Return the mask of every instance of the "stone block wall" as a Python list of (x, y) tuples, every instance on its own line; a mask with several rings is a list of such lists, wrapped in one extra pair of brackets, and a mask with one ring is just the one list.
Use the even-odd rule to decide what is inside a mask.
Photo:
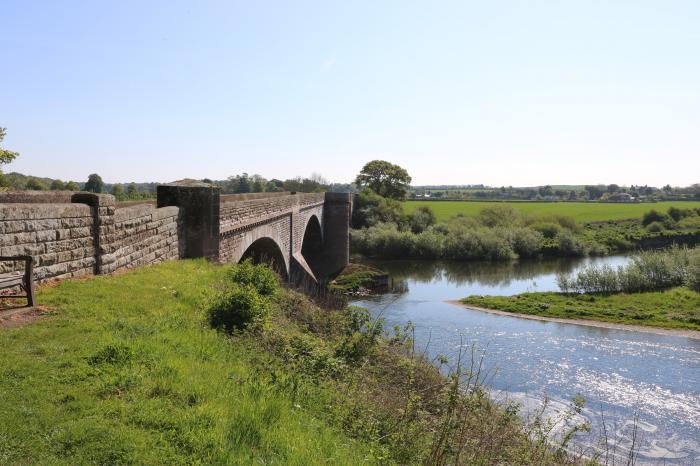
[[(19, 193), (0, 193), (0, 256), (31, 255), (35, 261), (34, 278), (39, 282), (55, 279), (60, 279), (110, 273), (120, 269), (145, 265), (180, 258), (180, 207), (157, 208), (151, 204), (117, 208), (113, 196), (87, 193), (44, 193), (23, 192)], [(23, 268), (23, 263), (0, 263), (0, 275), (17, 272)]]
[(324, 193), (309, 193), (303, 194), (279, 196), (268, 198), (238, 201), (228, 202), (222, 202), (220, 209), (220, 230), (222, 234), (226, 231), (246, 226), (260, 219), (267, 219), (277, 215), (289, 215), (293, 210), (297, 210), (302, 207), (315, 204), (322, 204), (324, 201)]
[[(42, 281), (52, 278), (68, 278), (92, 275), (95, 271), (96, 262), (95, 253), (95, 238), (94, 215), (90, 206), (81, 204), (56, 203), (52, 204), (4, 203), (0, 206), (0, 256), (31, 255), (35, 261), (34, 273), (35, 280)], [(23, 264), (0, 263), (0, 273), (12, 272), (20, 269)]]
[(117, 270), (142, 266), (180, 258), (180, 249), (178, 221), (180, 209), (174, 206), (158, 208), (150, 204), (145, 204), (116, 209), (113, 216), (113, 225), (105, 235), (100, 245), (102, 253), (101, 259), (102, 273), (109, 273)]

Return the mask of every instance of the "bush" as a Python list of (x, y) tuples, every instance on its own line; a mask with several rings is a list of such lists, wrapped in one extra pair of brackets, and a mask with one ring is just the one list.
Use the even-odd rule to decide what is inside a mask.
[(481, 210), (479, 214), (479, 219), (482, 224), (487, 227), (508, 226), (515, 226), (522, 223), (522, 216), (517, 210), (510, 206), (505, 205), (503, 206), (497, 206), (487, 207)]
[(383, 223), (393, 223), (397, 225), (402, 225), (405, 221), (405, 216), (402, 203), (393, 199), (388, 199), (381, 196), (369, 189), (365, 189), (359, 196), (358, 205), (353, 217), (353, 224), (359, 227), (369, 227)]
[(436, 216), (431, 208), (427, 206), (420, 206), (412, 213), (409, 219), (409, 224), (411, 229), (413, 233), (421, 233), (429, 227), (435, 224), (436, 220)]
[(646, 227), (647, 231), (653, 233), (658, 233), (662, 232), (666, 230), (666, 228), (662, 222), (658, 221), (656, 221), (649, 223)]
[(652, 210), (644, 214), (642, 218), (642, 226), (646, 226), (654, 222), (659, 222), (664, 223), (668, 218), (668, 216), (653, 209)]
[(627, 293), (662, 290), (685, 284), (692, 288), (696, 283), (698, 270), (700, 266), (700, 251), (691, 251), (684, 247), (673, 247), (667, 250), (644, 252), (633, 258), (627, 266), (614, 269), (609, 266), (589, 266), (580, 271), (573, 277), (562, 275), (557, 277), (558, 285), (563, 292), (604, 293), (629, 292)]
[(279, 288), (279, 280), (278, 276), (272, 269), (267, 266), (262, 264), (254, 265), (249, 258), (242, 263), (232, 266), (228, 274), (230, 280), (239, 285), (245, 285), (252, 286), (261, 296), (271, 296), (275, 294)]
[(562, 230), (557, 237), (557, 248), (560, 256), (582, 256), (586, 255), (587, 251), (586, 245), (567, 230)]
[(689, 261), (689, 265), (686, 278), (686, 284), (692, 291), (700, 292), (700, 250), (695, 249)]
[(218, 294), (214, 297), (207, 310), (210, 324), (215, 328), (221, 329), (229, 333), (238, 330), (257, 327), (263, 324), (270, 311), (270, 304), (268, 299), (260, 294), (253, 285), (235, 285)]
[(562, 228), (558, 223), (548, 222), (540, 222), (531, 225), (530, 228), (534, 229), (540, 233), (546, 238), (550, 239), (554, 238), (561, 232)]

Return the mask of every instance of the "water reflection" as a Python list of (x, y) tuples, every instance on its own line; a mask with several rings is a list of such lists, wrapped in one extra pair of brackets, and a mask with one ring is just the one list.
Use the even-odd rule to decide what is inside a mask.
[(525, 283), (532, 288), (528, 291), (558, 291), (555, 280), (558, 273), (571, 273), (589, 264), (605, 263), (615, 266), (622, 265), (630, 261), (625, 255), (601, 258), (551, 258), (523, 261), (481, 261), (461, 262), (439, 261), (386, 261), (374, 260), (365, 262), (389, 273), (396, 286), (410, 279), (412, 283), (433, 284), (439, 283), (463, 288), (467, 285), (476, 285), (470, 288), (483, 288), (485, 292), (497, 287), (501, 295), (521, 292), (522, 286), (516, 286), (512, 292), (503, 293), (513, 285)]
[(458, 353), (476, 346), (479, 353), (484, 355), (491, 387), (500, 394), (521, 401), (526, 407), (540, 400), (545, 392), (557, 404), (564, 405), (578, 392), (588, 400), (588, 410), (583, 413), (599, 433), (604, 422), (612, 440), (623, 446), (629, 439), (629, 428), (638, 413), (639, 433), (642, 437), (640, 464), (700, 464), (700, 341), (678, 337), (528, 320), (464, 309), (444, 302), (472, 294), (514, 294), (529, 290), (555, 291), (557, 272), (571, 272), (590, 263), (608, 263), (614, 266), (627, 262), (624, 257), (575, 260), (551, 260), (499, 263), (460, 263), (385, 261), (371, 263), (390, 273), (396, 286), (395, 291), (356, 302), (383, 316), (389, 328), (411, 321), (416, 325), (416, 347), (427, 348), (429, 358), (442, 353), (454, 359)]

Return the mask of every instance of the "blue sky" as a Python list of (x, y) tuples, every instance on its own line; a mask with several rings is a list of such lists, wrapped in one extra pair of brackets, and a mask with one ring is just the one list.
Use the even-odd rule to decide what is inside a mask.
[(567, 0), (302, 2), (56, 1), (0, 0), (0, 125), (9, 128), (4, 146), (22, 153), (6, 170), (81, 181), (95, 171), (107, 181), (170, 181), (186, 177), (224, 178), (243, 171), (281, 179), (316, 172), (335, 182), (350, 181), (365, 162), (379, 157), (407, 167), (416, 184), (460, 184), (523, 185), (596, 183), (689, 185), (700, 181), (700, 1)]

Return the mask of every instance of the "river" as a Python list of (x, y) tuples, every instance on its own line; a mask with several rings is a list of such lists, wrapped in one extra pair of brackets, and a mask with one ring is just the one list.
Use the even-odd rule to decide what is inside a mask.
[(700, 465), (700, 339), (532, 320), (467, 309), (445, 302), (474, 294), (509, 295), (530, 291), (557, 291), (556, 273), (571, 272), (589, 263), (624, 264), (628, 259), (624, 257), (573, 259), (565, 259), (495, 263), (470, 262), (454, 263), (419, 261), (373, 261), (367, 262), (388, 272), (392, 282), (391, 291), (352, 302), (368, 308), (385, 319), (387, 328), (412, 322), (415, 326), (416, 347), (425, 350), (430, 358), (442, 354), (454, 361), (460, 352), (471, 353), (473, 347), (488, 373), (487, 383), (496, 399), (519, 401), (524, 418), (538, 408), (545, 397), (550, 400), (548, 412), (564, 409), (575, 395), (581, 394), (587, 402), (582, 415), (593, 425), (592, 433), (577, 434), (575, 441), (578, 447), (591, 449), (606, 437), (610, 451), (619, 454), (616, 465), (627, 452), (635, 435), (636, 464)]

